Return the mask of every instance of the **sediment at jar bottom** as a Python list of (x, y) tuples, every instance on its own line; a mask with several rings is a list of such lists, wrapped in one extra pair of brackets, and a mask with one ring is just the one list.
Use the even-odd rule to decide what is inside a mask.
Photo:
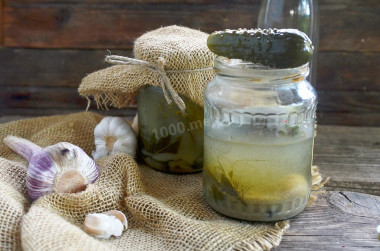
[[(240, 219), (252, 221), (274, 221), (281, 220), (293, 217), (303, 211), (308, 201), (310, 193), (310, 189), (307, 181), (302, 176), (294, 174), (284, 177), (282, 181), (277, 181), (278, 186), (272, 185), (267, 186), (267, 190), (263, 187), (257, 190), (253, 190), (244, 196), (235, 190), (234, 185), (227, 181), (223, 183), (219, 182), (205, 166), (203, 177), (203, 185), (204, 193), (207, 203), (215, 210), (227, 216)], [(287, 190), (280, 190), (284, 188)]]
[(267, 221), (279, 220), (291, 217), (302, 211), (307, 203), (311, 188), (311, 167), (313, 138), (304, 138), (296, 136), (282, 136), (281, 143), (274, 143), (267, 139), (254, 136), (251, 140), (251, 144), (227, 141), (214, 138), (206, 134), (205, 139), (204, 184), (204, 191), (206, 200), (212, 208), (228, 216), (246, 220)]

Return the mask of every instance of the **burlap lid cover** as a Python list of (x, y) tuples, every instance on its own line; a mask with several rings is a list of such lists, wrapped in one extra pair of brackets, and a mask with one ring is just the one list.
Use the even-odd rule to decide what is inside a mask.
[[(112, 106), (117, 108), (121, 108), (135, 103), (135, 99), (138, 89), (144, 85), (162, 86), (165, 92), (166, 88), (169, 103), (171, 100), (176, 101), (174, 96), (176, 92), (187, 96), (203, 107), (203, 91), (208, 82), (213, 79), (215, 75), (213, 69), (215, 55), (207, 48), (207, 40), (208, 34), (201, 31), (179, 26), (168, 26), (151, 31), (144, 34), (135, 41), (134, 50), (134, 55), (136, 60), (129, 58), (109, 55), (106, 59), (107, 62), (119, 64), (90, 74), (83, 79), (78, 90), (80, 94), (88, 99), (92, 97), (99, 107), (105, 107)], [(174, 94), (169, 88), (174, 87)]]

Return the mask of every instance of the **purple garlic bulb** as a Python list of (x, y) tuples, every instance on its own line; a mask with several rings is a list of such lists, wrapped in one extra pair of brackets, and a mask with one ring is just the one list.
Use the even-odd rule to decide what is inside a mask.
[(5, 144), (17, 153), (24, 157), (29, 163), (27, 173), (26, 182), (29, 198), (33, 201), (44, 195), (55, 192), (60, 193), (77, 193), (85, 190), (88, 184), (92, 183), (98, 178), (99, 172), (96, 163), (79, 147), (67, 142), (62, 142), (43, 148), (25, 139), (9, 135), (3, 140)]

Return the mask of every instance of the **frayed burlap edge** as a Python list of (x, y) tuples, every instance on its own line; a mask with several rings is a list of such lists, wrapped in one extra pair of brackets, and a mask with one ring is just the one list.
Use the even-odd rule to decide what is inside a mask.
[(182, 111), (185, 110), (186, 105), (178, 94), (182, 94), (201, 106), (203, 106), (203, 92), (207, 84), (216, 76), (213, 67), (216, 55), (209, 50), (207, 46), (207, 39), (209, 34), (193, 29), (181, 26), (172, 25), (147, 32), (138, 38), (134, 44), (134, 58), (127, 57), (119, 55), (110, 55), (106, 56), (105, 61), (115, 65), (92, 73), (84, 77), (78, 89), (80, 95), (86, 97), (89, 102), (91, 96), (99, 108), (106, 108), (109, 106), (120, 108), (130, 105), (134, 100), (138, 89), (142, 86), (146, 85), (161, 86), (168, 103), (174, 102)]
[(320, 174), (318, 166), (312, 166), (312, 189), (310, 197), (308, 202), (307, 207), (312, 206), (316, 200), (317, 200), (319, 195), (326, 193), (324, 186), (330, 179), (330, 177), (327, 177), (324, 181), (322, 178), (321, 174)]
[[(115, 65), (92, 73), (83, 78), (81, 83), (78, 88), (79, 95), (87, 99), (87, 111), (93, 99), (98, 109), (106, 110), (110, 107), (121, 108), (130, 107), (136, 104), (136, 99), (138, 91), (141, 86), (148, 85), (162, 87), (162, 82), (158, 73), (150, 71), (139, 65)], [(205, 70), (199, 69), (199, 72), (168, 72), (167, 75), (176, 93), (187, 97), (197, 104), (203, 107), (203, 93), (206, 86), (215, 76), (214, 69), (209, 69)]]
[(93, 90), (91, 94), (89, 94), (81, 93), (81, 96), (85, 97), (87, 101), (87, 104), (86, 111), (88, 111), (90, 107), (91, 103), (91, 96), (96, 105), (97, 109), (105, 110), (109, 110), (109, 106), (114, 107), (118, 109), (126, 107), (132, 108), (136, 107), (136, 100), (137, 92), (135, 93), (122, 95), (118, 92), (111, 92), (95, 91)]

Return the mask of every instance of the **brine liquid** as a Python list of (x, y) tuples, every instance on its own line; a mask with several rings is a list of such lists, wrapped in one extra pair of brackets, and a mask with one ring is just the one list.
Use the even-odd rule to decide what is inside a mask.
[(206, 200), (212, 208), (228, 216), (247, 220), (270, 221), (279, 220), (291, 217), (299, 213), (305, 208), (310, 194), (311, 184), (311, 168), (313, 141), (312, 137), (307, 138), (284, 136), (281, 140), (275, 141), (263, 137), (255, 136), (245, 141), (251, 143), (243, 143), (219, 140), (206, 134), (204, 141), (205, 152), (204, 157), (204, 191)]

